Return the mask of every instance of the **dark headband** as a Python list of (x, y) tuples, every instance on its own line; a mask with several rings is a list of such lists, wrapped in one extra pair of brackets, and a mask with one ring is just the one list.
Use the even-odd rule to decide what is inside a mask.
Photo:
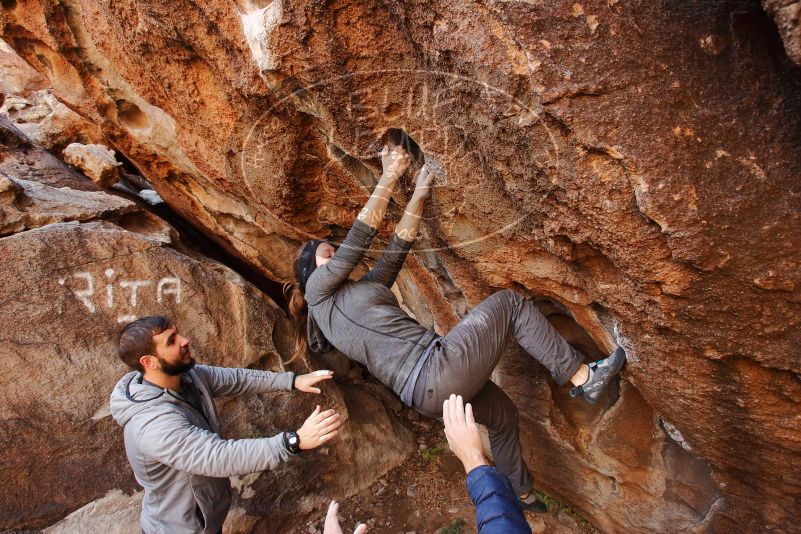
[(316, 268), (316, 258), (315, 258), (317, 247), (327, 241), (314, 239), (308, 242), (304, 247), (299, 258), (296, 269), (296, 277), (300, 285), (301, 290), (305, 293), (306, 289), (306, 284), (309, 278)]

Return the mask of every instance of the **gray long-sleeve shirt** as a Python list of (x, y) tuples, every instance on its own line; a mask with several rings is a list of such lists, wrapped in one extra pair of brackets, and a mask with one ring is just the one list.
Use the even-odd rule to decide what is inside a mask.
[(396, 278), (413, 243), (402, 239), (393, 234), (382, 256), (373, 269), (358, 281), (349, 280), (349, 276), (369, 247), (377, 231), (356, 219), (344, 241), (330, 261), (315, 270), (307, 281), (305, 298), (309, 306), (308, 334), (311, 349), (316, 351), (325, 347), (325, 340), (352, 359), (366, 366), (376, 378), (399, 394), (420, 356), (436, 336), (435, 332), (420, 325), (400, 308), (397, 299), (390, 289)]
[[(213, 397), (292, 390), (293, 373), (286, 373), (196, 365), (193, 369), (183, 374), (184, 394), (155, 386), (145, 381), (140, 372), (130, 372), (120, 380), (111, 395), (110, 406), (113, 417), (124, 429), (125, 450), (136, 479), (144, 489), (141, 516), (141, 528), (146, 534), (169, 533), (201, 533), (213, 534), (220, 532), (231, 502), (229, 477), (275, 468), (291, 455), (284, 444), (282, 434), (267, 438), (227, 440), (222, 437)], [(194, 388), (199, 406), (186, 401), (185, 395), (190, 387)]]

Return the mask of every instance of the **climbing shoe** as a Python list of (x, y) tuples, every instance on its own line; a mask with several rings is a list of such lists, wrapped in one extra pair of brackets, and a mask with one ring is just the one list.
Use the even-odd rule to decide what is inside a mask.
[(619, 372), (623, 366), (626, 360), (626, 356), (625, 352), (622, 348), (618, 347), (610, 356), (605, 359), (588, 364), (590, 376), (585, 383), (569, 390), (569, 395), (572, 397), (582, 396), (588, 403), (593, 404), (597, 401), (608, 384)]
[(542, 501), (538, 499), (534, 490), (533, 489), (525, 499), (518, 497), (518, 500), (522, 509), (533, 513), (543, 513), (547, 512), (547, 505)]

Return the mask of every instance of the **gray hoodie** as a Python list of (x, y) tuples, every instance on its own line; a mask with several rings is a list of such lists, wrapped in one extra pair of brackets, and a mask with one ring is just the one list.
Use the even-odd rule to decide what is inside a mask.
[(182, 381), (193, 384), (199, 394), (204, 414), (200, 412), (178, 392), (157, 387), (145, 381), (139, 372), (128, 373), (119, 381), (111, 395), (110, 406), (113, 417), (123, 427), (126, 453), (137, 480), (144, 488), (141, 516), (141, 529), (147, 534), (220, 533), (231, 502), (231, 492), (228, 477), (242, 475), (275, 468), (292, 454), (284, 446), (282, 433), (270, 438), (230, 440), (223, 439), (213, 397), (253, 394), (292, 389), (293, 373), (278, 373), (246, 369), (232, 369), (198, 365), (182, 375)]

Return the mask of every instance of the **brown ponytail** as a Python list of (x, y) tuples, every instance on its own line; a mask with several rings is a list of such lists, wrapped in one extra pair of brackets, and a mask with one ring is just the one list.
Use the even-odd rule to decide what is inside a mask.
[[(291, 363), (300, 357), (301, 361), (306, 355), (308, 347), (307, 324), (308, 310), (304, 294), (301, 290), (299, 282), (289, 282), (284, 284), (283, 288), (283, 292), (287, 300), (290, 317), (292, 323), (295, 331), (295, 349), (293, 355), (285, 364)], [(297, 272), (297, 266), (303, 247), (302, 245), (296, 255), (293, 267), (293, 272)]]

